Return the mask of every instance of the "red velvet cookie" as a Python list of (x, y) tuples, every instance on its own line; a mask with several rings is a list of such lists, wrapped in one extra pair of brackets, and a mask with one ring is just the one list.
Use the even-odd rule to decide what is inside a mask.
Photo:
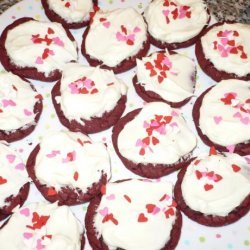
[(172, 51), (168, 52), (169, 51), (162, 51), (156, 52), (147, 57), (142, 58), (141, 60), (137, 59), (137, 72), (133, 79), (133, 84), (137, 94), (147, 102), (158, 101), (162, 101), (166, 103), (175, 108), (180, 107), (186, 104), (191, 98), (193, 94), (195, 86), (196, 71), (195, 62), (186, 56), (182, 55)]
[[(181, 214), (176, 207), (176, 203), (172, 198), (172, 191), (170, 183), (145, 181), (133, 179), (135, 180), (125, 180), (113, 183), (109, 183), (103, 188), (102, 196), (96, 198), (91, 201), (86, 214), (85, 223), (89, 242), (92, 248), (100, 250), (105, 249), (110, 249), (109, 244), (118, 249), (134, 248), (137, 249), (151, 248), (169, 250), (175, 249), (180, 237), (182, 222), (182, 218)], [(140, 195), (143, 193), (148, 195)], [(150, 228), (148, 224), (152, 226)]]
[(30, 187), (28, 175), (25, 169), (25, 166), (19, 156), (9, 147), (3, 144), (0, 144), (0, 203), (0, 221), (4, 219), (9, 216), (14, 208), (18, 206), (22, 206), (27, 198), (29, 191), (29, 187)]
[[(192, 159), (192, 152), (196, 145), (196, 138), (192, 132), (188, 129), (184, 120), (179, 113), (168, 105), (162, 102), (153, 102), (145, 105), (143, 109), (137, 109), (126, 114), (113, 128), (112, 141), (117, 154), (125, 166), (134, 173), (147, 178), (158, 178), (171, 173), (189, 164)], [(182, 143), (182, 147), (178, 146)]]
[[(43, 81), (53, 81), (58, 80), (61, 76), (61, 71), (65, 64), (68, 62), (77, 60), (77, 48), (75, 40), (71, 33), (60, 25), (62, 24), (54, 23), (39, 22), (31, 18), (20, 18), (15, 21), (6, 27), (0, 37), (0, 60), (5, 69), (14, 73), (20, 76)], [(19, 34), (22, 34), (22, 46), (19, 45)]]
[(249, 82), (239, 80), (235, 80), (224, 80), (204, 91), (197, 99), (193, 107), (192, 115), (198, 133), (203, 142), (209, 146), (215, 146), (218, 151), (228, 151), (237, 153), (241, 155), (246, 155), (250, 154), (250, 110), (249, 105), (250, 101)]
[(214, 80), (218, 82), (224, 79), (231, 79), (250, 80), (250, 60), (249, 62), (250, 52), (248, 42), (250, 38), (250, 25), (243, 24), (232, 22), (227, 21), (214, 24), (202, 32), (201, 37), (196, 44), (195, 51), (198, 62), (202, 70), (209, 76)]
[(185, 5), (183, 5), (179, 2), (175, 0), (153, 0), (148, 6), (144, 12), (144, 16), (146, 21), (148, 25), (148, 29), (150, 37), (150, 43), (159, 48), (164, 49), (166, 48), (170, 50), (189, 47), (195, 43), (199, 37), (201, 33), (207, 26), (210, 20), (210, 14), (204, 2), (200, 0), (194, 1), (185, 1)]
[(74, 1), (67, 0), (69, 1), (53, 0), (41, 0), (46, 16), (53, 22), (57, 22), (62, 24), (65, 27), (71, 29), (78, 29), (86, 26), (89, 25), (90, 19), (90, 13), (94, 11), (94, 6), (97, 6), (98, 2), (98, 0), (78, 0), (76, 4), (76, 6)]
[(11, 73), (3, 72), (0, 75), (0, 140), (11, 142), (16, 141), (22, 139), (30, 134), (35, 128), (38, 122), (43, 109), (42, 100), (42, 96), (38, 93), (30, 82)]
[[(0, 228), (0, 240), (2, 249), (15, 249), (21, 246), (33, 246), (37, 249), (58, 249), (58, 247), (62, 249), (70, 249), (73, 245), (76, 249), (83, 250), (85, 245), (85, 240), (83, 227), (71, 211), (68, 206), (58, 206), (56, 203), (52, 204), (42, 202), (40, 203), (31, 203), (24, 207), (17, 209), (13, 214)], [(7, 240), (10, 236), (11, 234), (13, 237), (11, 241)]]
[(146, 28), (146, 25), (142, 16), (137, 11), (132, 8), (126, 8), (124, 9), (118, 9), (106, 12), (100, 11), (96, 12), (90, 25), (84, 32), (83, 36), (83, 40), (81, 48), (83, 54), (91, 66), (96, 66), (100, 65), (101, 68), (113, 70), (116, 73), (124, 72), (132, 68), (136, 65), (136, 58), (141, 58), (147, 54), (150, 45)]
[(64, 71), (61, 81), (58, 81), (52, 90), (52, 100), (60, 122), (70, 130), (75, 132), (79, 131), (83, 133), (96, 133), (107, 129), (114, 125), (120, 118), (125, 109), (127, 97), (126, 96), (126, 87), (121, 80), (117, 79), (114, 74), (110, 71), (92, 67), (88, 67), (77, 64), (69, 64), (67, 68)]
[(110, 176), (110, 167), (109, 156), (105, 146), (101, 143), (93, 143), (87, 136), (80, 133), (66, 132), (58, 132), (44, 138), (41, 143), (34, 148), (29, 157), (27, 163), (27, 171), (38, 189), (47, 200), (51, 202), (58, 202), (59, 205), (77, 205), (88, 201), (100, 193), (101, 186), (106, 184)]
[(195, 159), (189, 166), (185, 167), (179, 172), (177, 182), (174, 190), (175, 198), (178, 204), (178, 207), (191, 219), (201, 224), (208, 226), (222, 226), (233, 223), (248, 213), (250, 209), (250, 182), (247, 176), (250, 166), (244, 158), (234, 154), (228, 154), (224, 155), (219, 155), (201, 156)]

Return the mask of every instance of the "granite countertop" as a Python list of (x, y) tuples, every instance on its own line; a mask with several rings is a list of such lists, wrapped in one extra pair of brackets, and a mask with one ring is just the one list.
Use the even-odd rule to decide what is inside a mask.
[[(209, 7), (210, 12), (215, 16), (218, 21), (225, 20), (234, 20), (238, 22), (246, 23), (250, 23), (250, 0), (206, 0), (207, 3)], [(22, 0), (0, 0), (0, 14), (14, 4)]]

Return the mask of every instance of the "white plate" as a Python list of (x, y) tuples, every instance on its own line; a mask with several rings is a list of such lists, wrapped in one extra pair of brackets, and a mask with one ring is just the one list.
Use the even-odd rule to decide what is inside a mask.
[[(198, 224), (192, 221), (183, 214), (183, 226), (180, 240), (176, 249), (179, 250), (235, 250), (250, 250), (250, 212), (245, 217), (233, 224), (228, 226), (215, 228), (207, 227)], [(65, 129), (59, 122), (53, 107), (50, 93), (54, 83), (45, 83), (37, 81), (32, 81), (36, 88), (44, 97), (44, 107), (42, 115), (36, 129), (31, 135), (20, 141), (11, 144), (11, 147), (17, 150), (25, 161), (32, 150), (39, 143), (41, 138), (48, 132), (63, 129)], [(48, 20), (44, 14), (42, 7), (39, 0), (25, 0), (13, 6), (0, 16), (0, 33), (9, 24), (18, 18), (29, 16), (39, 20)], [(111, 128), (110, 130), (89, 136), (94, 140), (106, 142), (111, 155), (112, 163), (112, 177), (111, 181), (132, 177), (138, 177), (127, 170), (116, 155), (111, 142)], [(125, 81), (128, 87), (128, 99), (126, 113), (136, 108), (143, 106), (143, 102), (136, 94), (132, 85), (132, 77), (135, 72), (135, 68), (118, 76)], [(104, 9), (113, 9), (119, 7), (125, 7), (132, 6), (141, 12), (145, 9), (149, 0), (140, 1), (136, 0), (99, 0), (99, 6)], [(198, 74), (195, 95), (196, 97), (208, 87), (216, 83), (204, 74), (197, 65)], [(195, 100), (195, 96), (190, 102), (180, 110), (186, 119), (191, 129), (196, 133), (191, 117), (192, 106)], [(32, 183), (30, 193), (25, 205), (35, 201), (42, 201), (44, 199)], [(71, 207), (72, 210), (81, 222), (84, 223), (84, 218), (88, 203), (83, 205)], [(80, 48), (83, 29), (71, 30)], [(187, 49), (182, 49), (178, 51), (195, 59), (194, 52), (194, 46)], [(208, 149), (199, 139), (197, 150), (195, 150), (195, 154)], [(176, 178), (176, 173), (174, 173), (161, 179), (175, 182)], [(81, 63), (87, 65), (86, 60), (79, 54)], [(151, 52), (157, 50), (155, 47), (151, 46)], [(87, 242), (85, 249), (91, 249)], [(0, 64), (0, 70), (3, 68)]]

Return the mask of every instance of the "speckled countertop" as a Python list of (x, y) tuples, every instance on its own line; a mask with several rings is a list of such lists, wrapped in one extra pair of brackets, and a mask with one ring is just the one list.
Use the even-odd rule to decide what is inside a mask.
[[(234, 20), (239, 22), (248, 23), (250, 24), (250, 0), (208, 0), (206, 1), (207, 3), (210, 11), (211, 11), (218, 21), (223, 20)], [(8, 8), (21, 0), (0, 0), (0, 14)]]

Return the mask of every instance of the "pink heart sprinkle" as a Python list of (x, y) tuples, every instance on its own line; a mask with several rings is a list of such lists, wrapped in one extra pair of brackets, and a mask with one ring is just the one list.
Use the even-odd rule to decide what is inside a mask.
[(228, 149), (229, 153), (234, 153), (235, 147), (235, 145), (230, 145), (226, 147)]
[(143, 147), (144, 145), (144, 144), (141, 139), (138, 139), (136, 142), (136, 146), (138, 146)]
[(42, 250), (44, 248), (44, 244), (43, 246), (41, 242), (42, 242), (39, 238), (37, 241), (36, 249), (38, 250)]
[(21, 210), (20, 209), (20, 214), (25, 215), (23, 216), (28, 217), (30, 215), (30, 211), (29, 208), (25, 208)]
[(176, 117), (178, 117), (178, 113), (176, 111), (172, 111), (171, 116)]
[(235, 118), (241, 118), (242, 116), (240, 112), (236, 112), (233, 116)]
[(64, 47), (64, 43), (63, 42), (59, 37), (56, 37), (52, 39), (54, 43), (55, 44), (59, 46)]
[(135, 35), (133, 34), (131, 34), (127, 36), (127, 40), (130, 40), (134, 42), (135, 38)]
[(23, 237), (26, 239), (28, 239), (32, 238), (33, 234), (28, 232), (24, 232), (26, 233), (23, 233)]
[(169, 14), (169, 10), (164, 10), (162, 11), (163, 15), (167, 17)]
[(43, 64), (43, 62), (42, 58), (38, 56), (35, 62), (37, 64)]
[(160, 212), (160, 208), (156, 206), (155, 206), (153, 210), (152, 214), (155, 215)]
[(84, 82), (84, 86), (88, 89), (90, 89), (92, 86), (92, 80), (88, 79), (87, 78)]
[(105, 198), (108, 200), (114, 200), (115, 199), (115, 195), (113, 194), (110, 195)]
[(108, 207), (104, 207), (103, 209), (99, 210), (99, 212), (102, 216), (106, 216), (108, 213)]
[(124, 36), (119, 32), (117, 32), (116, 35), (116, 39), (119, 41), (126, 41), (126, 37)]
[(50, 153), (46, 155), (49, 159), (50, 158), (56, 157), (57, 154), (60, 154), (60, 151), (58, 150), (52, 150), (51, 153)]
[(225, 45), (227, 44), (229, 40), (226, 38), (221, 38), (221, 42), (224, 46)]
[(214, 116), (213, 118), (215, 123), (218, 125), (222, 120), (222, 117), (220, 116)]
[(15, 169), (20, 170), (24, 170), (25, 169), (25, 165), (22, 163), (20, 163), (16, 165), (15, 168)]
[(33, 113), (26, 109), (24, 109), (24, 114), (27, 116), (31, 116)]
[(141, 31), (141, 29), (140, 28), (136, 26), (133, 31), (135, 33), (137, 33)]
[(49, 54), (53, 56), (54, 55), (55, 55), (54, 51), (53, 50), (49, 50)]
[(104, 22), (103, 25), (105, 28), (109, 28), (111, 23), (108, 21), (109, 22)]
[(12, 154), (8, 154), (7, 156), (6, 154), (7, 161), (8, 159), (9, 163), (13, 163), (15, 160), (16, 156)]
[(250, 121), (248, 117), (243, 117), (239, 120), (245, 125), (249, 125), (248, 124)]
[(2, 101), (3, 105), (3, 107), (12, 106), (16, 106), (16, 103), (12, 100), (3, 99)]

